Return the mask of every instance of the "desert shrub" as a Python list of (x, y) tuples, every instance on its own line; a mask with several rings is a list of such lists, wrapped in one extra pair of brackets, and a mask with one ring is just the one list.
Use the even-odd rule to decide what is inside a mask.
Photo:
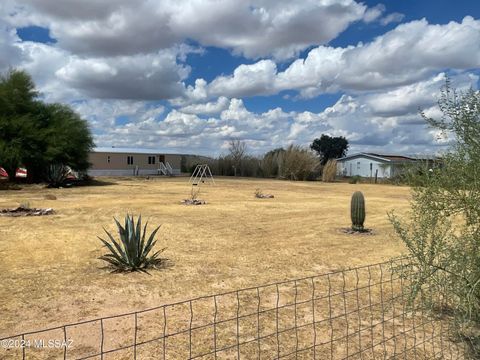
[[(416, 176), (412, 190), (412, 210), (409, 218), (400, 218), (391, 213), (390, 218), (397, 234), (408, 249), (416, 272), (410, 279), (412, 283), (410, 289), (411, 303), (416, 298), (427, 310), (436, 311), (442, 308), (444, 314), (453, 314), (453, 320), (458, 336), (470, 345), (475, 358), (480, 358), (480, 185), (478, 181), (480, 175), (480, 93), (472, 90), (459, 94), (451, 90), (448, 81), (438, 105), (444, 116), (439, 120), (431, 119), (422, 114), (429, 125), (438, 129), (455, 141), (448, 153), (443, 156), (442, 166), (426, 171), (422, 171), (409, 175)], [(429, 296), (423, 297), (424, 293), (436, 295), (433, 299)]]
[(113, 236), (105, 229), (104, 230), (108, 237), (109, 241), (103, 239), (99, 237), (101, 241), (109, 251), (107, 254), (101, 256), (100, 259), (107, 262), (111, 266), (118, 272), (127, 271), (141, 271), (146, 272), (147, 269), (158, 267), (165, 263), (166, 259), (159, 258), (159, 256), (165, 249), (158, 250), (152, 254), (154, 247), (156, 243), (155, 236), (160, 227), (155, 228), (146, 241), (148, 221), (144, 226), (142, 230), (141, 216), (139, 216), (135, 225), (134, 217), (127, 214), (125, 218), (124, 227), (114, 218), (119, 234), (119, 241), (115, 240)]
[(200, 187), (191, 186), (190, 198), (188, 198), (192, 201), (193, 201), (197, 200), (200, 192)]
[(323, 166), (322, 177), (322, 181), (325, 182), (334, 182), (335, 180), (336, 175), (337, 171), (337, 164), (336, 160), (328, 160), (324, 167)]
[(279, 177), (291, 180), (306, 180), (319, 169), (319, 163), (317, 157), (308, 149), (295, 145), (290, 145), (281, 156), (280, 163)]
[(349, 181), (347, 181), (351, 184), (355, 184), (359, 182), (360, 182), (361, 178), (361, 176), (357, 175), (350, 177)]

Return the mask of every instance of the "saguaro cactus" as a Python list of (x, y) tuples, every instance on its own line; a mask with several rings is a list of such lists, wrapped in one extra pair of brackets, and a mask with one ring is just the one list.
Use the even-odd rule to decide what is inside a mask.
[(365, 201), (362, 192), (357, 191), (352, 195), (351, 202), (351, 214), (352, 230), (357, 231), (364, 231), (365, 211)]

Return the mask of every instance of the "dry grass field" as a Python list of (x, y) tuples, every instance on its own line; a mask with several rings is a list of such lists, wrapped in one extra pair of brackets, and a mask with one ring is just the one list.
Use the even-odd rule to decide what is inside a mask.
[[(190, 188), (186, 178), (150, 179), (110, 179), (113, 185), (57, 189), (28, 187), (20, 191), (0, 191), (0, 208), (13, 207), (28, 201), (32, 207), (53, 207), (57, 214), (50, 216), (13, 218), (0, 216), (0, 272), (2, 281), (0, 287), (0, 337), (56, 325), (147, 308), (203, 295), (327, 272), (331, 270), (384, 261), (405, 251), (400, 242), (394, 238), (386, 213), (395, 208), (400, 214), (408, 210), (410, 188), (384, 185), (307, 182), (247, 179), (217, 179), (216, 186), (202, 185), (199, 197), (209, 203), (203, 206), (185, 206), (179, 202), (189, 196)], [(97, 237), (103, 233), (102, 227), (115, 232), (113, 217), (122, 218), (128, 212), (149, 219), (151, 231), (158, 223), (162, 225), (158, 238), (158, 246), (167, 248), (164, 254), (174, 263), (170, 268), (145, 274), (141, 273), (110, 274), (98, 258), (104, 251)], [(349, 225), (349, 210), (350, 196), (356, 189), (365, 193), (367, 212), (366, 226), (374, 230), (374, 235), (354, 235), (342, 233), (339, 229)], [(275, 199), (256, 199), (253, 194), (256, 188), (275, 195)], [(45, 200), (47, 194), (54, 194), (58, 200)]]

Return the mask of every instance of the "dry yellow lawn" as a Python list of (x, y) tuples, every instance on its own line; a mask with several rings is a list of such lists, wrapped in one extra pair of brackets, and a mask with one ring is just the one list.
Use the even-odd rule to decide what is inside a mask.
[[(137, 310), (198, 296), (260, 284), (322, 273), (335, 269), (382, 261), (402, 253), (404, 247), (394, 237), (386, 213), (395, 208), (402, 214), (409, 208), (409, 188), (383, 185), (306, 182), (218, 178), (216, 186), (202, 185), (200, 197), (209, 203), (204, 206), (186, 206), (179, 203), (191, 193), (186, 178), (167, 179), (111, 179), (115, 185), (61, 189), (45, 189), (29, 187), (21, 191), (1, 191), (0, 208), (13, 207), (28, 201), (32, 207), (53, 207), (58, 213), (52, 216), (14, 218), (0, 217), (0, 314), (0, 337), (66, 323)], [(112, 217), (122, 218), (126, 212), (143, 215), (150, 222), (150, 231), (154, 225), (162, 224), (158, 239), (158, 247), (167, 247), (165, 255), (175, 263), (173, 267), (147, 275), (139, 273), (110, 274), (98, 258), (104, 251), (96, 235), (102, 235), (102, 227), (115, 231)], [(350, 197), (354, 190), (362, 190), (366, 196), (367, 214), (366, 226), (374, 229), (374, 235), (350, 235), (342, 233), (339, 228), (348, 226)], [(256, 188), (275, 195), (274, 199), (256, 199), (253, 195)], [(44, 200), (45, 194), (54, 194), (58, 200)]]

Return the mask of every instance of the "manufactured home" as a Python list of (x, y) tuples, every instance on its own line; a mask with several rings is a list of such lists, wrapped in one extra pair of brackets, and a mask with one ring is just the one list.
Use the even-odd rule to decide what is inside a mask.
[(89, 176), (127, 176), (150, 175), (176, 175), (180, 174), (181, 168), (181, 161), (182, 155), (178, 154), (172, 154), (150, 149), (127, 148), (105, 147), (107, 148), (97, 147), (89, 154), (89, 161), (91, 165), (88, 171)]
[(337, 159), (337, 175), (344, 176), (379, 177), (377, 178), (392, 178), (399, 174), (405, 166), (420, 159), (398, 155), (386, 155), (370, 153), (357, 153)]

